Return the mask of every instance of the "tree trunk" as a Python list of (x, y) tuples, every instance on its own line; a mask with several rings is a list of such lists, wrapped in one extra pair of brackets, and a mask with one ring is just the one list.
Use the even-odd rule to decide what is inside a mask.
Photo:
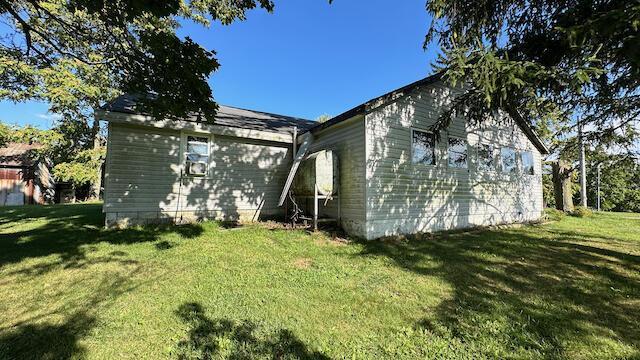
[(552, 163), (552, 176), (554, 188), (554, 195), (557, 209), (563, 211), (568, 212), (574, 209), (572, 194), (571, 171), (569, 166), (564, 161), (560, 160), (557, 162)]
[[(100, 165), (97, 170), (98, 174), (96, 179), (91, 185), (89, 197), (91, 199), (96, 200), (100, 199), (102, 184), (102, 166)], [(96, 117), (93, 122), (92, 130), (93, 144), (93, 149), (96, 150), (101, 147), (100, 128), (100, 122)]]

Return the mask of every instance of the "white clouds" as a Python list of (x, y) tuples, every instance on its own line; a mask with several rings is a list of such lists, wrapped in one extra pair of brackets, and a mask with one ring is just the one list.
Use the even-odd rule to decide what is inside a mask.
[(54, 126), (56, 122), (62, 119), (62, 115), (46, 112), (48, 113), (41, 113), (35, 114), (35, 117), (40, 120), (38, 122), (45, 128), (50, 128)]
[(60, 120), (62, 117), (62, 116), (58, 114), (48, 113), (41, 114), (38, 114), (35, 116), (41, 119), (53, 122), (54, 121)]

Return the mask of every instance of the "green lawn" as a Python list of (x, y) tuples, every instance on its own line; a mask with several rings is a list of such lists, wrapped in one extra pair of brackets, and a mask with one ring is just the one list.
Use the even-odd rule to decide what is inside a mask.
[(105, 231), (99, 204), (10, 208), (0, 209), (0, 358), (89, 358), (93, 359), (232, 358), (536, 358), (640, 358), (640, 214), (598, 214), (589, 220), (569, 217), (557, 222), (538, 226), (434, 235), (408, 241), (343, 242), (321, 233), (311, 234), (256, 225), (235, 228), (214, 223), (177, 227), (153, 227), (116, 231)]

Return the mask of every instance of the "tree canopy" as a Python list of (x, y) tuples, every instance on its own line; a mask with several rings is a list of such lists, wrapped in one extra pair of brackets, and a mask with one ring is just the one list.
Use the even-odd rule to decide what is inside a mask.
[[(143, 99), (144, 110), (159, 118), (170, 116), (180, 117), (194, 112), (203, 114), (205, 118), (213, 115), (216, 109), (208, 79), (209, 75), (219, 67), (214, 52), (203, 48), (188, 37), (181, 38), (176, 33), (180, 19), (187, 19), (208, 26), (213, 20), (225, 24), (245, 19), (246, 11), (258, 7), (272, 12), (274, 4), (269, 0), (243, 0), (237, 1), (215, 0), (171, 0), (167, 1), (133, 0), (0, 0), (0, 13), (9, 29), (0, 40), (0, 99), (21, 100), (39, 98), (49, 101), (53, 98), (61, 102), (66, 97), (85, 95), (92, 99), (108, 96), (103, 90), (108, 89), (147, 95)], [(92, 87), (90, 74), (102, 74), (96, 86)], [(54, 95), (51, 91), (56, 81), (63, 81), (65, 86), (54, 87), (60, 91)]]
[(72, 183), (76, 186), (88, 185), (96, 180), (100, 175), (99, 170), (105, 155), (105, 150), (104, 146), (95, 147), (89, 130), (83, 127), (83, 123), (61, 121), (54, 128), (44, 130), (30, 126), (10, 126), (0, 122), (0, 147), (9, 142), (28, 143), (37, 143), (43, 146), (37, 150), (39, 158), (51, 160), (54, 166), (53, 173), (57, 180)]
[(467, 89), (440, 118), (439, 126), (445, 126), (452, 117), (462, 112), (474, 123), (483, 122), (495, 111), (503, 110), (514, 116), (519, 112), (531, 123), (546, 131), (554, 150), (568, 145), (563, 140), (575, 131), (578, 123), (585, 125), (585, 139), (595, 142), (605, 141), (614, 142), (622, 131), (635, 131), (630, 125), (637, 121), (640, 110), (640, 0), (543, 0), (529, 1), (507, 0), (428, 0), (427, 8), (434, 18), (424, 43), (439, 42), (445, 54), (438, 60), (447, 78), (454, 84), (465, 83)]

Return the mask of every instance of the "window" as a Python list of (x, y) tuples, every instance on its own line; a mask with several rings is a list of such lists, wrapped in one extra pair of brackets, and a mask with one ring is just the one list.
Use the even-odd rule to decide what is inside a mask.
[(501, 149), (501, 165), (503, 173), (516, 173), (517, 171), (516, 155), (516, 151), (512, 148), (505, 147)]
[(427, 132), (416, 130), (412, 130), (412, 162), (415, 164), (432, 165), (436, 165), (435, 156), (435, 138), (433, 134)]
[(448, 147), (448, 161), (449, 167), (456, 168), (467, 168), (467, 154), (468, 150), (467, 141), (463, 139), (457, 138), (449, 138)]
[(523, 173), (529, 175), (535, 175), (533, 156), (531, 152), (527, 151), (521, 153), (521, 157), (523, 170)]
[(186, 172), (190, 175), (202, 176), (206, 175), (209, 162), (209, 139), (205, 137), (187, 136), (186, 163)]
[(494, 150), (493, 146), (484, 144), (480, 144), (478, 148), (478, 169), (484, 171), (489, 171), (494, 170), (495, 167)]

